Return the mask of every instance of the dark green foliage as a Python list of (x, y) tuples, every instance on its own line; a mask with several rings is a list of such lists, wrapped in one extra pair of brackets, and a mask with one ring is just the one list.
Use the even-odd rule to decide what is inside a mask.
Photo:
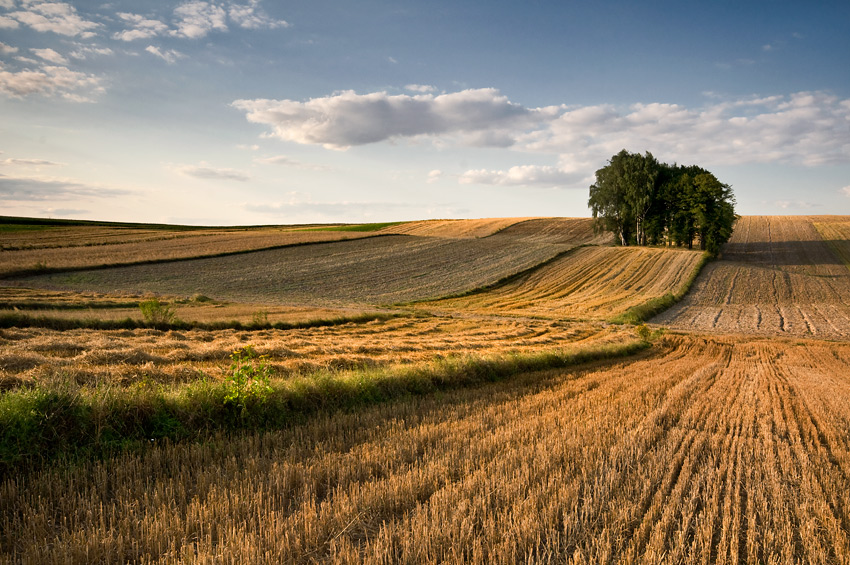
[(596, 172), (596, 182), (591, 186), (588, 204), (601, 227), (615, 233), (621, 245), (672, 245), (692, 247), (697, 240), (701, 249), (716, 255), (731, 235), (736, 216), (734, 210), (735, 199), (730, 186), (721, 182), (711, 173), (697, 166), (682, 166), (659, 163), (648, 151), (643, 155), (630, 153), (624, 149), (610, 159), (608, 164)]

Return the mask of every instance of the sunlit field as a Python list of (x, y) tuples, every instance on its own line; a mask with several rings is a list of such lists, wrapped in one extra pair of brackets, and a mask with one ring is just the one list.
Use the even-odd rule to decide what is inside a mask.
[[(850, 219), (815, 217), (742, 217), (720, 258), (706, 263), (703, 253), (676, 248), (613, 247), (611, 235), (595, 233), (590, 220), (553, 218), (413, 222), (389, 225), (284, 227), (229, 232), (88, 226), (14, 230), (0, 253), (0, 431), (0, 561), (35, 563), (193, 562), (315, 563), (850, 563), (850, 376), (848, 243)], [(81, 252), (64, 264), (51, 259), (61, 243)]]

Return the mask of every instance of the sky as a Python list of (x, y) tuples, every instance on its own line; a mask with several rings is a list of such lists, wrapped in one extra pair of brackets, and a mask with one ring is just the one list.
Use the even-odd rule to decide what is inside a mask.
[(548, 216), (587, 217), (588, 190), (596, 171), (621, 149), (651, 153), (662, 162), (702, 166), (733, 187), (739, 214), (850, 214), (850, 1), (719, 1), (292, 0), (86, 1), (0, 0), (0, 215), (210, 225), (382, 222), (419, 219)]

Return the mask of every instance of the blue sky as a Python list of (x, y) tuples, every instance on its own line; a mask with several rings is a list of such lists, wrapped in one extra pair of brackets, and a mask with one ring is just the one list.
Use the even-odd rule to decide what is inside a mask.
[(595, 171), (619, 150), (650, 151), (661, 161), (703, 165), (733, 187), (741, 214), (850, 214), (850, 5), (846, 2), (657, 2), (297, 0), (50, 2), (39, 0), (0, 0), (0, 213), (8, 215), (222, 225), (528, 216), (588, 216), (587, 195)]

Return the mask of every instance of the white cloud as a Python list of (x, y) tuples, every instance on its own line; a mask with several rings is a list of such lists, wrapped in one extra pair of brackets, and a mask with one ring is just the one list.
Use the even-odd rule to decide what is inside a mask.
[[(345, 91), (332, 96), (302, 102), (291, 100), (236, 100), (232, 106), (245, 112), (249, 121), (272, 126), (274, 137), (303, 144), (320, 144), (328, 148), (339, 149), (387, 140), (393, 138), (426, 135), (479, 134), (486, 132), (500, 132), (500, 137), (518, 135), (556, 117), (557, 112), (553, 108), (529, 109), (513, 103), (494, 89), (478, 89), (440, 95), (389, 95), (385, 92), (359, 95), (352, 91)], [(499, 146), (507, 145), (501, 138)]]
[(157, 47), (153, 46), (148, 46), (145, 51), (154, 55), (164, 60), (166, 63), (171, 64), (175, 63), (179, 59), (186, 56), (175, 50), (161, 50)]
[(408, 91), (424, 93), (434, 92), (437, 90), (436, 87), (429, 85), (409, 84), (404, 87)]
[(850, 197), (850, 185), (843, 187), (841, 190), (846, 196)]
[(104, 56), (114, 54), (113, 50), (107, 47), (101, 47), (76, 44), (75, 49), (68, 54), (75, 59), (85, 59), (92, 55)]
[(518, 146), (527, 151), (560, 154), (562, 167), (575, 168), (591, 163), (601, 163), (622, 148), (638, 151), (649, 150), (661, 159), (670, 162), (732, 165), (777, 162), (810, 166), (850, 162), (850, 100), (841, 100), (832, 95), (820, 92), (791, 94), (793, 95), (721, 101), (696, 109), (673, 104), (638, 104), (625, 108), (608, 105), (570, 108), (545, 130), (535, 131), (519, 140)]
[(90, 37), (94, 35), (93, 30), (99, 28), (100, 24), (86, 20), (79, 16), (75, 7), (69, 3), (59, 2), (29, 1), (24, 4), (24, 9), (8, 13), (7, 16), (40, 32), (51, 32), (67, 36), (75, 36)]
[(13, 0), (0, 0), (0, 7), (8, 9), (11, 9), (15, 7), (15, 1)]
[(203, 165), (199, 166), (186, 165), (175, 168), (177, 172), (183, 175), (206, 180), (220, 180), (244, 182), (250, 180), (249, 175), (240, 171), (228, 168), (214, 168)]
[(0, 165), (27, 166), (59, 166), (63, 164), (45, 160), (37, 159), (8, 158), (4, 160), (0, 160)]
[(75, 102), (92, 102), (92, 96), (102, 93), (104, 90), (98, 78), (81, 72), (72, 71), (65, 67), (57, 66), (45, 66), (38, 70), (25, 70), (17, 72), (11, 72), (4, 70), (0, 65), (0, 91), (11, 97), (18, 98), (38, 94), (48, 96), (60, 96)]
[(572, 186), (582, 177), (556, 167), (548, 166), (524, 165), (511, 167), (507, 171), (501, 170), (469, 170), (462, 174), (459, 179), (460, 184), (479, 184), (509, 186), (534, 186), (557, 187)]
[(438, 182), (443, 176), (443, 172), (440, 170), (434, 169), (436, 170), (431, 170), (428, 174), (427, 183), (433, 183)]
[(0, 15), (0, 29), (17, 29), (20, 25), (16, 20), (9, 17)]
[(166, 24), (158, 20), (150, 19), (138, 14), (128, 13), (118, 13), (117, 15), (123, 20), (133, 27), (114, 34), (112, 38), (127, 41), (150, 38), (163, 33), (169, 28)]
[(172, 35), (194, 39), (202, 38), (212, 31), (227, 31), (227, 14), (224, 9), (209, 2), (194, 0), (182, 4), (175, 8), (174, 13), (178, 20), (176, 31), (172, 31)]
[(78, 203), (79, 198), (94, 198), (126, 196), (129, 192), (125, 190), (101, 187), (82, 183), (68, 179), (44, 178), (12, 177), (0, 175), (0, 201), (13, 202), (47, 201), (51, 202), (60, 201), (74, 201)]
[(60, 65), (67, 65), (68, 63), (67, 59), (59, 53), (54, 50), (49, 48), (43, 49), (31, 49), (31, 51), (39, 57), (47, 61)]
[(259, 8), (259, 0), (252, 0), (247, 4), (243, 4), (231, 3), (228, 10), (228, 14), (231, 20), (241, 27), (247, 29), (257, 29), (266, 28), (271, 29), (283, 27), (290, 27), (289, 23), (283, 20), (276, 20), (268, 16), (263, 10)]
[(266, 164), (284, 166), (307, 170), (318, 171), (325, 171), (330, 170), (330, 167), (326, 166), (307, 163), (292, 159), (284, 155), (277, 156), (260, 158), (255, 158), (252, 162), (259, 164)]
[(18, 52), (19, 48), (11, 46), (4, 43), (0, 42), (0, 54), (4, 55), (8, 54), (12, 54)]

